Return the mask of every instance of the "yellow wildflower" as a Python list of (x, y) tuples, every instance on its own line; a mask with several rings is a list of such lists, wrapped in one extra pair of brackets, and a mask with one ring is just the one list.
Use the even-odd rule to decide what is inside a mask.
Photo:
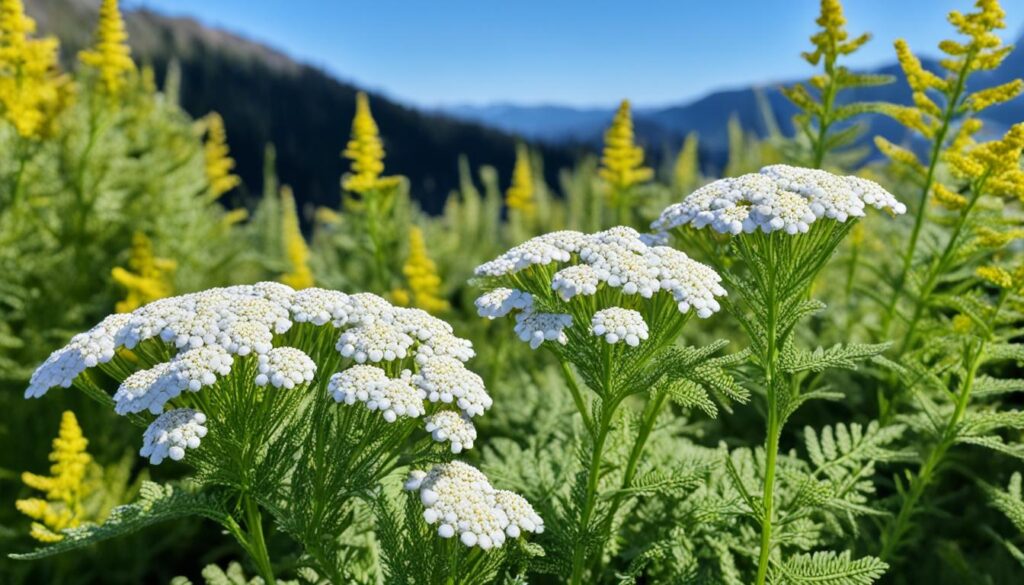
[(395, 306), (407, 307), (411, 306), (412, 302), (411, 294), (409, 290), (402, 288), (395, 288), (388, 293), (388, 297)]
[(1010, 289), (1013, 285), (1013, 277), (1004, 269), (997, 266), (985, 266), (977, 269), (975, 273), (981, 279), (999, 288)]
[(296, 205), (291, 188), (283, 185), (280, 192), (281, 202), (281, 213), (282, 239), (284, 246), (284, 254), (291, 268), (289, 272), (280, 277), (281, 282), (295, 289), (302, 289), (312, 287), (315, 283), (313, 275), (309, 265), (310, 252), (301, 231)]
[(338, 225), (341, 221), (341, 215), (336, 211), (328, 207), (318, 207), (315, 211), (314, 218), (317, 223), (328, 225)]
[(815, 21), (822, 29), (811, 37), (811, 41), (816, 47), (815, 51), (801, 53), (805, 60), (812, 65), (817, 65), (823, 56), (828, 61), (832, 61), (840, 54), (850, 54), (854, 52), (870, 40), (870, 34), (865, 33), (847, 42), (848, 34), (845, 28), (847, 22), (843, 13), (843, 9), (839, 0), (821, 0), (819, 17)]
[(874, 140), (876, 146), (882, 154), (894, 161), (908, 166), (923, 173), (924, 169), (916, 154), (910, 150), (894, 144), (888, 140), (881, 136), (876, 136)]
[(67, 104), (71, 95), (71, 87), (68, 79), (57, 72), (57, 57), (58, 41), (54, 38), (33, 39), (29, 37), (36, 31), (36, 23), (26, 15), (21, 0), (0, 0), (0, 110), (4, 118), (13, 125), (20, 136), (27, 138), (37, 138), (46, 133), (48, 125)]
[(207, 135), (204, 150), (205, 171), (210, 188), (210, 193), (214, 200), (235, 187), (240, 183), (240, 178), (231, 172), (235, 166), (235, 161), (230, 156), (230, 152), (223, 120), (218, 113), (214, 112), (206, 116), (206, 125)]
[(975, 118), (967, 118), (960, 126), (954, 138), (950, 143), (948, 149), (949, 152), (957, 153), (961, 152), (974, 143), (973, 136), (982, 128), (983, 122)]
[(1004, 247), (1012, 241), (1019, 239), (1024, 239), (1024, 229), (1018, 228), (1002, 231), (998, 231), (989, 227), (982, 226), (976, 232), (978, 245), (988, 248), (999, 249)]
[(527, 217), (532, 217), (537, 209), (534, 199), (534, 186), (528, 151), (524, 145), (518, 144), (516, 151), (516, 160), (512, 176), (512, 183), (506, 193), (506, 204), (509, 209), (518, 211)]
[(133, 236), (128, 268), (116, 267), (111, 270), (111, 277), (127, 291), (124, 299), (115, 305), (116, 312), (129, 312), (149, 302), (172, 295), (174, 291), (173, 283), (170, 278), (177, 266), (174, 260), (156, 257), (151, 240), (142, 232), (135, 232)]
[(381, 177), (384, 167), (385, 152), (379, 135), (379, 131), (371, 112), (367, 95), (360, 91), (356, 97), (356, 112), (352, 123), (351, 138), (342, 154), (351, 161), (351, 174), (347, 175), (343, 182), (344, 189), (363, 195), (369, 192), (390, 188), (397, 184), (399, 177)]
[(653, 175), (652, 169), (643, 166), (644, 150), (634, 143), (634, 134), (629, 101), (623, 99), (614, 117), (611, 125), (605, 134), (605, 144), (599, 174), (616, 191), (625, 191), (637, 184), (651, 179)]
[(1024, 88), (1024, 80), (1018, 79), (1012, 81), (976, 92), (968, 96), (966, 100), (966, 106), (977, 112), (981, 111), (991, 106), (1009, 101), (1019, 96)]
[(933, 186), (933, 194), (935, 202), (950, 210), (960, 210), (967, 206), (968, 201), (964, 196), (951, 190), (942, 184), (937, 182)]
[(698, 137), (696, 132), (690, 132), (686, 137), (674, 164), (673, 175), (676, 186), (684, 190), (688, 190), (700, 182), (700, 175), (698, 151)]
[(947, 83), (941, 78), (923, 68), (920, 60), (913, 54), (905, 40), (899, 38), (894, 44), (897, 54), (898, 61), (909, 85), (913, 92), (923, 92), (929, 89), (943, 89)]
[(44, 493), (45, 498), (31, 498), (17, 501), (16, 506), (19, 511), (37, 521), (32, 524), (31, 535), (38, 540), (45, 542), (56, 542), (63, 538), (59, 531), (79, 525), (83, 516), (82, 499), (87, 495), (86, 474), (92, 459), (86, 450), (88, 444), (73, 412), (64, 411), (58, 435), (53, 441), (53, 450), (49, 457), (52, 464), (49, 477), (28, 472), (22, 473), (22, 480), (26, 486)]
[(955, 332), (961, 334), (969, 333), (973, 327), (973, 321), (967, 315), (961, 314), (957, 314), (952, 321), (952, 327)]
[(127, 75), (136, 69), (130, 55), (130, 48), (127, 43), (128, 36), (122, 16), (118, 6), (118, 0), (103, 0), (99, 13), (99, 20), (95, 34), (94, 47), (79, 52), (79, 58), (82, 63), (95, 69), (99, 75), (102, 90), (107, 94), (116, 95), (124, 88)]
[(964, 153), (951, 155), (947, 158), (954, 172), (963, 178), (974, 180), (984, 179), (984, 188), (987, 193), (999, 196), (1024, 198), (1024, 172), (1021, 168), (1021, 157), (1024, 152), (1024, 123), (1017, 123), (1000, 139), (982, 143)]
[(224, 214), (221, 220), (223, 226), (232, 226), (243, 222), (247, 220), (249, 216), (248, 210), (244, 208), (237, 208), (229, 211)]
[[(409, 286), (409, 294), (413, 305), (431, 313), (438, 313), (447, 310), (449, 306), (447, 301), (440, 297), (441, 278), (438, 274), (436, 265), (427, 254), (425, 239), (422, 230), (416, 226), (412, 226), (409, 233), (409, 253), (403, 271)], [(392, 297), (401, 299), (400, 295)]]

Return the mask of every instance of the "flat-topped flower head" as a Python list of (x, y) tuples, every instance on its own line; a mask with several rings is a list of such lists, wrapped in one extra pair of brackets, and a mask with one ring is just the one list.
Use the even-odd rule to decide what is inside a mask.
[[(246, 400), (245, 388), (252, 390), (253, 400), (291, 400), (286, 393), (260, 393), (257, 388), (267, 386), (288, 390), (316, 384), (337, 402), (373, 411), (390, 424), (427, 415), (428, 399), (433, 403), (428, 432), (457, 452), (471, 447), (477, 433), (467, 418), (483, 414), (493, 403), (481, 379), (463, 364), (474, 356), (472, 343), (455, 335), (452, 326), (422, 310), (395, 307), (377, 295), (344, 293), (314, 288), (297, 291), (276, 282), (213, 289), (159, 300), (128, 313), (110, 316), (57, 351), (33, 373), (26, 397), (42, 397), (51, 387), (77, 384), (90, 392), (101, 391), (107, 377), (118, 381), (112, 397), (115, 412), (122, 415), (150, 413), (158, 417), (146, 435), (145, 455), (156, 462), (168, 457), (179, 458), (204, 435), (206, 415), (217, 421), (236, 412), (223, 406), (231, 401)], [(317, 361), (333, 354), (331, 376), (319, 375)], [(412, 422), (393, 431), (404, 437), (423, 426)], [(81, 376), (90, 367), (101, 367), (105, 377)], [(218, 392), (216, 401), (186, 394)], [(203, 404), (204, 415), (186, 409), (196, 404)], [(371, 424), (368, 432), (384, 432)]]
[[(596, 312), (615, 307), (632, 310), (640, 317), (639, 324), (649, 320), (646, 316), (663, 315), (651, 320), (666, 331), (678, 330), (665, 321), (662, 308), (671, 302), (684, 319), (691, 311), (701, 318), (709, 317), (721, 308), (716, 298), (726, 295), (719, 275), (710, 267), (693, 260), (683, 253), (663, 245), (666, 235), (644, 235), (627, 226), (617, 226), (597, 233), (557, 232), (532, 239), (478, 268), (477, 272), (486, 287), (494, 287), (476, 300), (479, 315), (492, 319), (512, 314), (515, 319), (515, 335), (535, 349), (550, 341), (553, 349), (570, 344), (574, 331), (591, 332)], [(638, 327), (621, 338), (610, 329), (611, 338), (636, 346), (651, 333), (648, 329)], [(525, 254), (524, 250), (558, 250), (547, 254)]]
[(308, 355), (299, 349), (290, 347), (273, 348), (265, 354), (258, 356), (258, 374), (253, 382), (258, 386), (272, 385), (276, 388), (284, 388), (289, 389), (309, 383), (314, 379), (316, 371), (316, 365)]
[(624, 342), (631, 346), (636, 347), (644, 340), (648, 339), (649, 335), (648, 327), (642, 316), (638, 311), (616, 307), (613, 307), (596, 312), (592, 319), (591, 331), (594, 335), (603, 337), (607, 343), (612, 344)]
[(52, 387), (70, 387), (75, 378), (87, 369), (110, 361), (114, 356), (117, 345), (118, 332), (126, 325), (130, 318), (129, 314), (115, 314), (108, 317), (88, 331), (77, 335), (64, 347), (51, 353), (47, 360), (34, 371), (30, 379), (29, 387), (25, 391), (25, 398), (34, 398), (41, 397)]
[(524, 531), (540, 534), (544, 531), (544, 522), (525, 498), (514, 492), (506, 490), (496, 490), (495, 495), (496, 504), (505, 514), (509, 521), (509, 525), (504, 529), (509, 537), (516, 538)]
[(841, 222), (864, 216), (866, 205), (895, 214), (905, 213), (906, 207), (877, 183), (859, 177), (834, 175), (825, 171), (782, 165), (769, 165), (759, 172), (719, 180), (699, 188), (679, 203), (669, 206), (651, 226), (660, 232), (666, 232), (682, 225), (691, 225), (698, 229), (708, 226), (719, 233), (732, 234), (783, 231), (791, 235), (807, 232), (815, 221), (825, 218)]
[(359, 363), (370, 362), (392, 361), (405, 358), (408, 354), (415, 341), (412, 337), (393, 324), (387, 322), (380, 318), (370, 318), (360, 325), (343, 333), (337, 344), (337, 349), (344, 357), (348, 357)]
[[(428, 472), (414, 470), (404, 484), (405, 490), (418, 492), (420, 500), (424, 507), (423, 517), (428, 524), (437, 525), (438, 535), (445, 539), (457, 536), (466, 547), (479, 547), (484, 550), (502, 546), (509, 537), (514, 538), (520, 535), (522, 529), (540, 533), (543, 529), (543, 522), (526, 502), (512, 498), (515, 494), (495, 490), (483, 473), (472, 466), (456, 461), (435, 466)], [(510, 511), (516, 519), (514, 523), (509, 515)], [(532, 525), (533, 530), (528, 530), (527, 525)]]
[(493, 401), (485, 389), (483, 381), (478, 375), (467, 369), (460, 360), (448, 357), (441, 356), (429, 359), (412, 379), (414, 385), (425, 393), (427, 399), (432, 402), (454, 403), (468, 416), (478, 416), (493, 405)]
[(471, 449), (477, 437), (477, 432), (471, 420), (465, 415), (445, 410), (425, 418), (425, 430), (430, 433), (436, 442), (448, 442), (452, 453), (457, 454), (464, 449)]
[(183, 408), (165, 412), (149, 425), (143, 436), (143, 446), (140, 451), (140, 455), (149, 458), (152, 464), (157, 465), (167, 458), (177, 461), (183, 460), (187, 449), (195, 449), (199, 447), (202, 438), (206, 436), (207, 432), (206, 422), (207, 418), (203, 413), (187, 408)]
[(492, 320), (498, 318), (503, 317), (515, 310), (526, 310), (532, 306), (532, 296), (528, 293), (518, 290), (504, 287), (500, 287), (490, 291), (476, 299), (475, 304), (479, 315)]
[(568, 344), (568, 338), (564, 330), (573, 325), (572, 315), (566, 314), (545, 313), (528, 310), (516, 314), (515, 332), (520, 340), (529, 343), (532, 349), (537, 349), (544, 341), (555, 341), (563, 345)]

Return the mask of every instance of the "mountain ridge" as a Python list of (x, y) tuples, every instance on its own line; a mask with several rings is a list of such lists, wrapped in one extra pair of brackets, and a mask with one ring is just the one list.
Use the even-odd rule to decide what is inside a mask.
[[(305, 206), (337, 205), (341, 191), (339, 181), (349, 164), (339, 156), (348, 140), (357, 92), (363, 89), (267, 45), (186, 17), (171, 17), (143, 8), (123, 12), (135, 61), (152, 65), (159, 80), (164, 78), (172, 60), (181, 68), (181, 106), (195, 118), (216, 110), (225, 120), (230, 147), (244, 185), (238, 195), (241, 199), (261, 191), (265, 144), (275, 145), (279, 180), (293, 187), (297, 200)], [(515, 144), (522, 139), (486, 126), (411, 107), (369, 90), (371, 105), (387, 151), (386, 172), (408, 177), (412, 195), (428, 213), (440, 212), (449, 193), (459, 186), (458, 157), (465, 155), (474, 169), (484, 164), (495, 166), (506, 182), (515, 160)], [(90, 43), (100, 0), (26, 0), (26, 11), (37, 21), (40, 34), (56, 35), (61, 41), (62, 61), (73, 67), (76, 52)], [(558, 146), (536, 145), (546, 162), (545, 169), (548, 181), (556, 182), (559, 169), (574, 162), (569, 150)]]

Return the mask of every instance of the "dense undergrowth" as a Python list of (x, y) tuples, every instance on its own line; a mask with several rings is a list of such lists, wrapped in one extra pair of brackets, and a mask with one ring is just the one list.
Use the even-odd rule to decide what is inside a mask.
[[(732, 150), (721, 180), (701, 175), (696, 135), (656, 173), (634, 141), (629, 103), (624, 101), (607, 131), (604, 151), (562, 171), (559, 186), (544, 184), (543, 160), (523, 144), (511, 178), (460, 162), (462, 184), (437, 217), (421, 213), (402, 178), (385, 174), (386, 154), (366, 96), (360, 97), (344, 157), (351, 162), (337, 207), (300, 210), (290, 189), (275, 179), (273, 147), (267, 147), (262, 198), (234, 210), (221, 202), (238, 184), (223, 123), (215, 113), (193, 121), (178, 107), (173, 74), (160, 85), (131, 59), (116, 1), (104, 0), (94, 42), (72, 73), (57, 70), (56, 40), (37, 38), (19, 0), (0, 0), (0, 436), (0, 581), (7, 583), (558, 583), (1014, 583), (1024, 577), (1024, 502), (1021, 498), (1024, 287), (1023, 126), (986, 128), (977, 113), (1019, 96), (1024, 82), (985, 88), (977, 73), (996, 69), (1011, 49), (1000, 42), (1004, 16), (997, 0), (979, 0), (971, 12), (949, 13), (955, 40), (943, 41), (941, 70), (926, 70), (904, 41), (895, 43), (904, 78), (857, 74), (842, 65), (870, 36), (849, 36), (838, 0), (822, 0), (818, 32), (804, 58), (816, 71), (807, 83), (785, 90), (799, 110), (796, 135), (756, 138), (730, 127)], [(858, 146), (861, 115), (888, 115), (909, 129), (904, 145), (875, 139), (881, 160)], [(902, 82), (913, 92), (913, 106), (849, 101), (850, 89)]]

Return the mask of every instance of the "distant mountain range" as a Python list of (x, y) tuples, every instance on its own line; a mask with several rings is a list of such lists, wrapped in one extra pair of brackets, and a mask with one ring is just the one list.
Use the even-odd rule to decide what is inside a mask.
[[(357, 88), (314, 67), (300, 63), (277, 50), (187, 18), (172, 18), (143, 9), (125, 13), (135, 60), (152, 64), (161, 80), (172, 60), (179, 62), (182, 74), (181, 104), (194, 117), (218, 110), (225, 119), (232, 151), (244, 184), (242, 195), (261, 191), (263, 150), (269, 142), (277, 147), (277, 168), (281, 181), (292, 185), (301, 203), (334, 205), (339, 201), (339, 178), (348, 168), (339, 155), (348, 137)], [(555, 105), (536, 106), (500, 105), (452, 107), (430, 112), (406, 106), (371, 92), (372, 108), (385, 142), (388, 172), (409, 177), (413, 195), (428, 212), (439, 212), (449, 192), (459, 185), (457, 158), (465, 154), (473, 168), (486, 164), (494, 165), (506, 181), (513, 165), (516, 140), (525, 139), (542, 152), (548, 182), (556, 183), (558, 170), (572, 164), (581, 149), (595, 151), (616, 107), (584, 109)], [(636, 110), (635, 125), (639, 139), (649, 150), (649, 162), (656, 163), (665, 154), (674, 152), (687, 132), (699, 133), (703, 166), (719, 170), (727, 154), (727, 122), (734, 115), (745, 130), (764, 136), (769, 129), (764, 113), (767, 109), (782, 132), (792, 133), (791, 118), (795, 110), (775, 85), (716, 91), (702, 98), (670, 107)], [(62, 40), (62, 55), (70, 66), (78, 49), (89, 44), (100, 0), (26, 0), (26, 7), (45, 34), (54, 34)], [(891, 85), (848, 92), (845, 99), (909, 103), (910, 94), (896, 64), (877, 70), (900, 78)], [(987, 87), (1024, 74), (1024, 37), (999, 71), (975, 75), (976, 87)], [(985, 112), (988, 133), (996, 133), (1024, 119), (1024, 97)], [(909, 140), (905, 130), (887, 117), (866, 117), (867, 135), (880, 134), (897, 143)]]
[[(244, 183), (243, 194), (261, 192), (264, 145), (273, 143), (277, 151), (277, 168), (281, 182), (292, 186), (300, 203), (337, 206), (340, 195), (340, 178), (349, 166), (340, 156), (349, 135), (358, 87), (336, 79), (317, 68), (300, 63), (277, 50), (186, 18), (171, 18), (145, 9), (128, 11), (125, 16), (135, 61), (154, 65), (158, 80), (163, 79), (171, 59), (178, 61), (182, 72), (181, 105), (195, 117), (215, 110), (225, 118), (231, 150)], [(474, 169), (483, 164), (494, 165), (506, 181), (514, 164), (516, 136), (486, 126), (408, 107), (369, 91), (373, 113), (385, 141), (387, 173), (408, 176), (413, 195), (427, 212), (440, 212), (448, 193), (459, 185), (458, 157), (465, 154)], [(100, 0), (26, 0), (26, 9), (39, 23), (40, 33), (57, 35), (62, 41), (62, 57), (70, 67), (78, 50), (90, 42)], [(537, 145), (545, 159), (549, 181), (556, 182), (558, 170), (573, 163), (569, 150), (557, 146)]]
[[(782, 133), (789, 134), (793, 131), (791, 119), (796, 109), (782, 94), (778, 87), (797, 83), (790, 81), (773, 85), (716, 91), (690, 102), (662, 108), (637, 108), (633, 115), (638, 140), (655, 152), (678, 149), (680, 141), (690, 132), (698, 132), (702, 156), (721, 162), (727, 154), (727, 122), (734, 115), (745, 130), (764, 136), (768, 131), (765, 114), (769, 114)], [(483, 124), (533, 140), (552, 145), (581, 144), (593, 147), (600, 144), (603, 132), (614, 114), (614, 104), (606, 108), (576, 108), (558, 105), (522, 106), (511, 104), (496, 104), (481, 106), (453, 106), (439, 110), (454, 117)], [(893, 75), (898, 79), (891, 85), (848, 91), (843, 94), (844, 101), (884, 101), (909, 105), (911, 96), (897, 64), (876, 69), (873, 73)], [(974, 89), (996, 85), (1024, 75), (1024, 35), (998, 71), (975, 74)], [(1024, 120), (1024, 96), (984, 112), (990, 134), (1002, 133), (1008, 126)], [(862, 121), (867, 125), (866, 136), (880, 134), (897, 143), (909, 140), (905, 129), (884, 116), (865, 116)], [(933, 70), (940, 69), (935, 61), (924, 59), (924, 66)]]

